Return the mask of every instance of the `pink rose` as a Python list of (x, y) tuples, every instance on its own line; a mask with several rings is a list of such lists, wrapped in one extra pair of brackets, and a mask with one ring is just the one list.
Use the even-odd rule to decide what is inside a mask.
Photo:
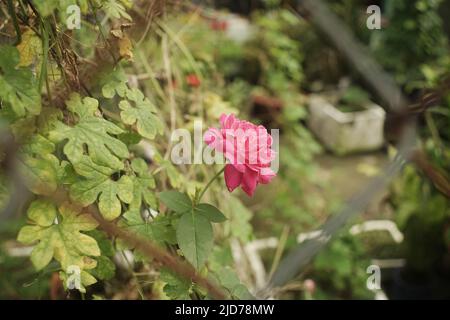
[(224, 175), (227, 187), (230, 192), (241, 185), (242, 189), (251, 197), (259, 183), (265, 184), (269, 183), (277, 174), (270, 169), (270, 164), (275, 158), (276, 154), (272, 147), (272, 138), (263, 125), (257, 126), (247, 121), (238, 119), (232, 114), (228, 115), (222, 114), (220, 118), (221, 129), (211, 128), (205, 133), (204, 137), (205, 143), (219, 152), (223, 153), (228, 162), (225, 167)]

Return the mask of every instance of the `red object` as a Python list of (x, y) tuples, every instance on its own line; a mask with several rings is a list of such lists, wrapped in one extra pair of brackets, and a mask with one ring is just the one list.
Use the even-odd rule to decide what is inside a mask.
[(194, 74), (191, 74), (187, 76), (186, 79), (187, 84), (192, 87), (199, 87), (201, 83), (200, 79)]
[(210, 24), (210, 28), (213, 30), (220, 31), (224, 31), (226, 30), (228, 26), (227, 21), (221, 21), (217, 19), (213, 20), (212, 20)]

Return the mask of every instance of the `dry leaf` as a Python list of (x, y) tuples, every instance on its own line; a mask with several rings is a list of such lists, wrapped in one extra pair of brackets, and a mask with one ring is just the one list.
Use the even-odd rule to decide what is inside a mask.
[(109, 32), (119, 41), (117, 43), (118, 45), (120, 57), (130, 61), (133, 59), (133, 54), (132, 49), (133, 47), (131, 41), (125, 33), (121, 30), (117, 29), (114, 29)]

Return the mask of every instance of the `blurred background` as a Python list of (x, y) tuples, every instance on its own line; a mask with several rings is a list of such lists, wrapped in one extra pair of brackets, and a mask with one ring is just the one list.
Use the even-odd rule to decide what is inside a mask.
[[(239, 202), (232, 204), (230, 224), (223, 234), (231, 234), (233, 239), (215, 250), (216, 263), (231, 259), (239, 279), (253, 293), (263, 289), (288, 252), (308, 239), (317, 237), (322, 225), (356, 193), (374, 178), (385, 174), (384, 167), (395, 157), (404, 119), (391, 115), (388, 105), (370, 83), (371, 72), (356, 71), (345, 54), (337, 49), (334, 43), (307, 10), (298, 9), (295, 1), (270, 0), (211, 1), (174, 2), (164, 14), (164, 25), (157, 30), (173, 30), (182, 46), (170, 52), (177, 100), (184, 110), (184, 126), (190, 129), (199, 108), (203, 108), (212, 124), (222, 112), (233, 112), (269, 128), (280, 129), (280, 168), (277, 178), (269, 185), (259, 188), (253, 199), (238, 193)], [(369, 206), (339, 230), (325, 247), (302, 269), (297, 277), (279, 289), (273, 297), (284, 299), (367, 299), (450, 298), (450, 210), (448, 176), (450, 165), (450, 93), (444, 91), (437, 104), (414, 113), (417, 124), (417, 161), (408, 162), (387, 188), (372, 194)], [(407, 100), (416, 103), (428, 91), (439, 90), (450, 73), (450, 0), (386, 0), (382, 1), (328, 0), (323, 2), (342, 22), (355, 39), (366, 47), (365, 54), (375, 60), (392, 78)], [(36, 274), (29, 260), (30, 248), (19, 245), (15, 239), (26, 218), (20, 213), (2, 219), (0, 226), (0, 298), (67, 298), (58, 284), (57, 266), (51, 266)], [(98, 297), (125, 299), (137, 298), (135, 277), (122, 270), (119, 261), (115, 261), (118, 268), (114, 276), (95, 285), (94, 294)], [(164, 68), (164, 58), (156, 41), (144, 40), (138, 46), (149, 60), (155, 75)], [(138, 53), (132, 70), (127, 73), (132, 81), (145, 80), (144, 70), (149, 71)], [(369, 4), (380, 7), (380, 29), (369, 29), (367, 23), (372, 14), (367, 12)], [(9, 196), (8, 186), (2, 183), (0, 197), (5, 204)], [(376, 274), (370, 266), (378, 267), (381, 275), (370, 286), (370, 276)], [(82, 28), (78, 37), (87, 40)]]

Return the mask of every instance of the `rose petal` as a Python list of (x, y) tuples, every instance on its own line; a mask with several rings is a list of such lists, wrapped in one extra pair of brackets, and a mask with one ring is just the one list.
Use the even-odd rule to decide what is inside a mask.
[(241, 184), (242, 180), (242, 176), (243, 174), (236, 169), (233, 165), (229, 164), (228, 163), (225, 167), (224, 176), (225, 176), (225, 180), (228, 190), (231, 192)]
[(255, 171), (247, 167), (247, 169), (244, 173), (242, 179), (242, 188), (250, 197), (254, 195), (253, 194), (256, 188), (258, 181), (258, 175), (259, 175), (258, 171)]
[(276, 173), (272, 170), (269, 168), (261, 168), (258, 182), (265, 184), (269, 183), (276, 175)]

